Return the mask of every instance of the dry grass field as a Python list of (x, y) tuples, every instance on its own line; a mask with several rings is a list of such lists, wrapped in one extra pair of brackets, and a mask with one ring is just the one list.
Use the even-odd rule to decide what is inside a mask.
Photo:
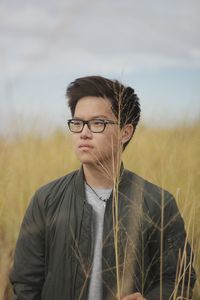
[[(11, 299), (9, 297), (3, 298), (4, 291), (8, 282), (8, 275), (12, 259), (12, 254), (18, 234), (20, 225), (26, 208), (34, 191), (40, 186), (79, 167), (79, 164), (73, 154), (69, 137), (60, 130), (44, 138), (38, 136), (37, 134), (31, 133), (23, 135), (9, 142), (7, 139), (0, 138), (0, 299)], [(124, 162), (126, 167), (149, 180), (163, 187), (173, 193), (177, 199), (178, 205), (184, 218), (190, 241), (195, 253), (195, 265), (197, 273), (197, 279), (200, 275), (200, 168), (200, 123), (190, 127), (184, 126), (172, 129), (153, 129), (141, 127), (136, 131), (135, 136), (124, 154)], [(200, 300), (200, 281), (198, 279), (195, 287), (194, 300)]]

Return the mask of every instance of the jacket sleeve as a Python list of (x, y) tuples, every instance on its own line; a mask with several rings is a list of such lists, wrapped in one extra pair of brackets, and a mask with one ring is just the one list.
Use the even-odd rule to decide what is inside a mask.
[(43, 211), (40, 206), (42, 205), (39, 201), (37, 192), (33, 197), (25, 214), (21, 227), (19, 235), (16, 246), (13, 267), (10, 274), (10, 280), (13, 286), (14, 296), (15, 300), (41, 300), (41, 293), (44, 281), (45, 273), (45, 231)]
[(157, 259), (155, 264), (152, 268), (156, 279), (153, 288), (145, 295), (147, 300), (160, 300), (160, 295), (162, 294), (161, 300), (178, 299), (192, 299), (192, 291), (196, 279), (195, 272), (192, 265), (193, 261), (193, 255), (189, 243), (188, 243), (183, 220), (178, 209), (176, 202), (173, 196), (167, 192), (166, 199), (160, 207), (160, 213), (162, 216), (160, 219), (160, 228), (157, 232), (157, 236), (153, 251), (156, 253), (156, 248), (159, 249), (159, 258)]

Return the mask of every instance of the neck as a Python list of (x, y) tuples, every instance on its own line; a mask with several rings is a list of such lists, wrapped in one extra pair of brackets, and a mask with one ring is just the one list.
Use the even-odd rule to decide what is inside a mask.
[(112, 166), (98, 165), (97, 163), (96, 165), (90, 164), (83, 164), (83, 169), (86, 182), (87, 183), (91, 186), (95, 188), (113, 188), (113, 186), (117, 176), (119, 173), (121, 162), (119, 164), (114, 167)]

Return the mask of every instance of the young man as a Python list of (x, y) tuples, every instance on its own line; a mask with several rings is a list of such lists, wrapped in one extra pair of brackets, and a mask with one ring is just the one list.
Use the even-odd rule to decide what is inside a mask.
[(132, 87), (126, 87), (117, 81), (113, 81), (99, 76), (91, 76), (77, 79), (68, 86), (67, 95), (72, 116), (68, 123), (71, 132), (75, 152), (82, 165), (80, 170), (75, 171), (40, 188), (35, 194), (27, 210), (22, 225), (16, 248), (14, 263), (10, 278), (13, 285), (16, 300), (110, 300), (114, 299), (133, 300), (151, 300), (190, 299), (195, 280), (195, 275), (192, 265), (192, 254), (187, 240), (183, 222), (174, 199), (171, 194), (125, 169), (121, 160), (121, 155), (134, 133), (140, 117), (140, 107), (139, 100)]

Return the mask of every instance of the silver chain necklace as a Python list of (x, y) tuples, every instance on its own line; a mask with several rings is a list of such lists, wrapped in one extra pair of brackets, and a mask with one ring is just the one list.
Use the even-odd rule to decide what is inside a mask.
[(97, 194), (95, 190), (87, 183), (86, 184), (93, 192), (98, 198), (100, 200), (104, 203), (104, 206), (106, 206), (106, 202), (108, 201), (110, 197), (105, 199)]

